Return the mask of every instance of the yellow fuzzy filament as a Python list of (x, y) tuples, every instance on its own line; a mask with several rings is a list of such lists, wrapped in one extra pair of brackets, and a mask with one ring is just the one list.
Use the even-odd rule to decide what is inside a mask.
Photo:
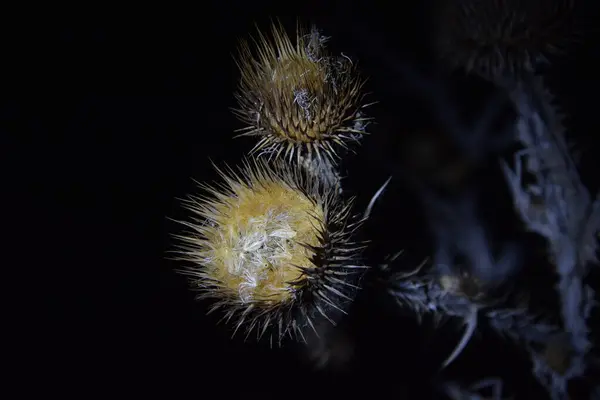
[(322, 207), (310, 200), (299, 191), (277, 181), (268, 181), (252, 185), (243, 184), (230, 180), (232, 191), (228, 196), (221, 194), (218, 202), (211, 204), (211, 226), (206, 226), (203, 233), (209, 249), (204, 255), (205, 260), (210, 260), (205, 265), (205, 276), (225, 290), (237, 293), (241, 302), (260, 301), (270, 303), (284, 302), (292, 295), (294, 287), (292, 283), (302, 277), (302, 268), (315, 268), (311, 260), (313, 252), (302, 245), (319, 246), (319, 227), (324, 219), (324, 213)]

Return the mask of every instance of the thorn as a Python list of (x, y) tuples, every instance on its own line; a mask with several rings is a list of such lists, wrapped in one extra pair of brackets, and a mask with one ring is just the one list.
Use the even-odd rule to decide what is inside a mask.
[(391, 175), (385, 182), (377, 191), (372, 198), (369, 203), (363, 217), (365, 219), (369, 218), (371, 212), (375, 202), (381, 195), (393, 177)]
[(478, 312), (477, 306), (473, 305), (471, 308), (470, 313), (466, 321), (467, 326), (459, 344), (455, 348), (451, 354), (443, 363), (441, 369), (445, 368), (455, 360), (465, 348), (472, 337), (475, 330), (477, 326), (477, 322)]

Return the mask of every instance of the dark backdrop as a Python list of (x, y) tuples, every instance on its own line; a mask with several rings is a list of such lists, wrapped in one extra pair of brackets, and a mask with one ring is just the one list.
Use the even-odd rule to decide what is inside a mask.
[[(380, 323), (377, 316), (394, 314), (379, 305), (361, 308), (362, 319), (353, 322), (363, 344), (358, 360), (346, 374), (314, 373), (294, 349), (272, 350), (230, 339), (227, 328), (217, 327), (188, 289), (184, 278), (172, 272), (175, 265), (164, 258), (171, 243), (168, 234), (179, 229), (167, 219), (183, 217), (176, 198), (195, 190), (192, 178), (201, 181), (217, 178), (209, 161), (235, 163), (252, 145), (252, 139), (232, 139), (232, 131), (240, 126), (229, 111), (239, 75), (232, 58), (238, 40), (255, 33), (255, 23), (264, 31), (272, 17), (279, 17), (292, 30), (297, 19), (316, 23), (331, 39), (332, 49), (358, 59), (374, 100), (381, 102), (372, 112), (379, 122), (357, 156), (348, 162), (348, 191), (359, 196), (358, 205), (362, 207), (394, 167), (394, 137), (407, 127), (426, 123), (414, 102), (399, 93), (402, 88), (395, 71), (397, 59), (409, 60), (425, 70), (433, 69), (425, 43), (431, 30), (425, 17), (429, 2), (393, 2), (385, 6), (359, 2), (304, 1), (286, 4), (259, 2), (204, 2), (191, 9), (141, 7), (139, 12), (123, 15), (120, 10), (65, 14), (10, 26), (5, 37), (11, 73), (5, 76), (8, 86), (0, 108), (3, 137), (26, 139), (24, 152), (9, 154), (19, 162), (13, 176), (24, 176), (20, 183), (34, 190), (33, 202), (15, 199), (25, 205), (34, 224), (20, 224), (24, 258), (34, 266), (34, 275), (18, 282), (19, 299), (34, 311), (18, 316), (28, 326), (18, 368), (36, 378), (25, 382), (24, 389), (68, 391), (87, 397), (100, 392), (116, 396), (237, 396), (259, 392), (267, 396), (391, 395), (400, 397), (406, 392), (423, 398), (433, 391), (431, 380), (435, 368), (458, 336), (458, 328), (446, 330), (454, 335), (445, 345), (442, 333), (420, 333), (408, 319), (398, 314), (396, 322)], [(555, 68), (556, 87), (581, 139), (597, 134), (596, 104), (598, 63), (592, 46), (584, 46)], [(388, 213), (401, 212), (404, 219), (391, 225), (370, 228), (371, 237), (394, 237), (420, 251), (418, 212), (398, 210), (410, 207), (410, 199), (387, 207)], [(492, 371), (518, 367), (518, 360), (507, 357), (494, 364), (484, 355), (504, 345), (495, 341), (468, 349), (467, 360), (457, 364), (450, 374), (455, 377), (476, 377), (484, 366)], [(443, 344), (432, 345), (434, 337)]]

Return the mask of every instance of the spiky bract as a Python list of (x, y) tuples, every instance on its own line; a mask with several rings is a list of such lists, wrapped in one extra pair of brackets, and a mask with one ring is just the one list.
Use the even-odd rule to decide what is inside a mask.
[(576, 37), (574, 0), (466, 0), (450, 1), (440, 0), (437, 5), (435, 23), (437, 30), (435, 37), (435, 47), (439, 56), (454, 68), (463, 68), (489, 77), (533, 71), (540, 62), (546, 60), (546, 56), (563, 51), (568, 43)]
[(224, 309), (226, 321), (237, 318), (234, 334), (242, 326), (246, 327), (248, 335), (255, 330), (259, 339), (268, 331), (277, 334), (279, 344), (285, 334), (302, 341), (306, 341), (304, 331), (307, 326), (315, 330), (315, 318), (324, 318), (333, 324), (355, 293), (358, 273), (367, 267), (357, 264), (361, 247), (350, 240), (360, 221), (350, 223), (351, 201), (343, 201), (336, 191), (310, 176), (301, 168), (276, 162), (271, 166), (264, 161), (245, 161), (241, 170), (218, 171), (225, 182), (215, 187), (201, 185), (210, 196), (192, 197), (185, 201), (185, 207), (195, 215), (189, 222), (182, 222), (191, 230), (176, 237), (183, 243), (180, 247), (180, 259), (191, 263), (182, 272), (190, 276), (194, 286), (200, 290), (199, 298), (212, 298), (215, 302), (211, 310)]
[(259, 32), (259, 39), (256, 44), (258, 56), (254, 57), (248, 43), (242, 43), (238, 63), (241, 73), (239, 89), (236, 94), (239, 104), (236, 114), (247, 126), (240, 136), (257, 136), (261, 138), (251, 152), (278, 158), (282, 156), (291, 159), (295, 156), (299, 160), (303, 157), (321, 159), (326, 155), (326, 159), (335, 163), (340, 149), (346, 148), (349, 140), (357, 140), (364, 134), (367, 120), (361, 112), (363, 95), (361, 91), (364, 81), (358, 75), (355, 64), (346, 56), (333, 57), (327, 54), (324, 47), (325, 38), (314, 28), (306, 34), (299, 26), (295, 45), (281, 26), (274, 26), (270, 40)]

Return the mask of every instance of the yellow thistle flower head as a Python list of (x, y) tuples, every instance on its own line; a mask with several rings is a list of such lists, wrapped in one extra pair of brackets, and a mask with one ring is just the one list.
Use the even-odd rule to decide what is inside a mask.
[(324, 46), (326, 39), (314, 27), (306, 34), (299, 26), (295, 43), (287, 36), (282, 27), (273, 25), (271, 40), (260, 33), (255, 56), (247, 43), (242, 42), (238, 64), (242, 75), (236, 96), (240, 107), (234, 112), (246, 126), (240, 136), (256, 136), (260, 138), (251, 153), (266, 154), (274, 158), (284, 157), (293, 158), (324, 159), (335, 163), (340, 149), (347, 148), (347, 141), (357, 141), (364, 134), (367, 121), (361, 110), (367, 106), (362, 104), (363, 95), (361, 91), (364, 82), (358, 75), (355, 63), (346, 56), (335, 57), (328, 54)]
[(334, 190), (307, 175), (303, 169), (276, 162), (272, 166), (262, 161), (246, 161), (239, 171), (219, 172), (224, 182), (216, 187), (203, 186), (208, 196), (192, 197), (185, 201), (185, 206), (195, 217), (182, 223), (189, 228), (187, 233), (175, 236), (180, 240), (180, 259), (190, 263), (182, 272), (190, 276), (194, 287), (200, 289), (200, 298), (212, 298), (215, 302), (211, 310), (224, 309), (226, 320), (237, 319), (235, 331), (245, 324), (248, 334), (255, 330), (259, 339), (270, 327), (276, 327), (280, 343), (284, 334), (294, 334), (297, 339), (305, 341), (305, 327), (314, 329), (320, 318), (334, 323), (354, 294), (357, 274), (366, 267), (356, 264), (361, 247), (351, 242), (353, 233), (360, 223), (349, 224), (351, 202), (344, 202)]

